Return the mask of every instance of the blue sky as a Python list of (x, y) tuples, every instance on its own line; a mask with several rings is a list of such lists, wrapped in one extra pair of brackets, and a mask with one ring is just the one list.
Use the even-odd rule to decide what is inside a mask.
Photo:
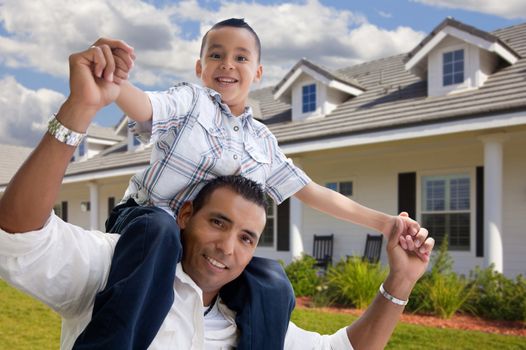
[[(360, 1), (314, 0), (292, 1), (263, 0), (247, 1), (221, 0), (150, 1), (128, 0), (40, 0), (0, 0), (0, 129), (0, 144), (13, 144), (34, 146), (42, 134), (49, 115), (57, 109), (68, 94), (68, 75), (67, 58), (70, 53), (86, 48), (100, 36), (123, 39), (135, 47), (137, 58), (130, 80), (141, 88), (150, 90), (165, 89), (177, 81), (184, 80), (195, 82), (194, 67), (202, 34), (216, 21), (230, 17), (245, 17), (260, 35), (263, 47), (264, 79), (259, 87), (276, 84), (301, 56), (330, 68), (338, 68), (409, 51), (446, 17), (451, 16), (465, 23), (487, 31), (526, 22), (526, 0), (376, 0)], [(122, 115), (116, 106), (109, 106), (97, 115), (95, 123), (105, 126), (113, 126)]]

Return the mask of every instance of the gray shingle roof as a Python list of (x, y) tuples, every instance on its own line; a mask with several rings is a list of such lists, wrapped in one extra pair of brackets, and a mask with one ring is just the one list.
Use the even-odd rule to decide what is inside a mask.
[(1, 162), (0, 171), (0, 185), (6, 185), (14, 175), (18, 169), (29, 155), (33, 149), (32, 148), (10, 145), (1, 144), (0, 147), (0, 158)]
[[(297, 142), (312, 139), (326, 138), (383, 129), (392, 129), (417, 124), (439, 122), (450, 119), (475, 117), (482, 114), (506, 112), (518, 109), (526, 109), (526, 58), (521, 58), (513, 65), (502, 68), (490, 76), (481, 88), (460, 93), (437, 97), (427, 97), (427, 83), (404, 69), (404, 63), (407, 59), (408, 53), (340, 69), (338, 73), (349, 78), (358, 80), (366, 90), (362, 95), (349, 99), (324, 118), (295, 122), (287, 121), (268, 125), (281, 144)], [(526, 23), (496, 31), (492, 34), (510, 47), (522, 57), (526, 56)], [(261, 119), (269, 121), (273, 120), (277, 114), (283, 115), (290, 112), (290, 105), (273, 103), (270, 89), (261, 89), (252, 93), (251, 97), (259, 99), (262, 113)]]
[(123, 137), (115, 133), (115, 128), (111, 127), (103, 127), (95, 124), (91, 124), (88, 129), (87, 132), (88, 136), (96, 138), (114, 141), (120, 141), (124, 138)]

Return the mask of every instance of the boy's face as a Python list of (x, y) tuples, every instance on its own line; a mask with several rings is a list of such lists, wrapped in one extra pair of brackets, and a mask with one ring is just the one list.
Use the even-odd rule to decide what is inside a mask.
[(183, 245), (183, 256), (182, 263), (184, 271), (191, 277), (202, 290), (205, 296), (210, 295), (215, 295), (221, 287), (238, 277), (253, 257), (259, 238), (266, 224), (266, 216), (265, 209), (239, 195), (228, 188), (218, 188), (211, 193), (209, 200), (195, 213), (190, 202), (186, 202), (179, 211), (177, 218), (177, 222), (182, 231)]
[(247, 29), (232, 27), (223, 27), (209, 31), (203, 50), (203, 56), (196, 63), (196, 74), (202, 81), (205, 86), (215, 90), (221, 94), (222, 101), (227, 104), (234, 115), (239, 115), (243, 113), (252, 83), (260, 81), (262, 74), (262, 67), (258, 62), (258, 53), (254, 36)]

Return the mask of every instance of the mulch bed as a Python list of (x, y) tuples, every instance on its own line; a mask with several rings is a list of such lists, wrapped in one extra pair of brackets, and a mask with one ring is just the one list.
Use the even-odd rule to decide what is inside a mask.
[[(455, 315), (450, 319), (443, 319), (433, 316), (404, 313), (401, 317), (401, 322), (440, 328), (448, 328), (464, 330), (469, 330), (508, 335), (522, 336), (526, 337), (526, 323), (520, 322), (487, 320), (468, 315)], [(364, 310), (332, 307), (324, 307), (318, 309), (327, 312), (350, 314), (357, 316), (362, 314)], [(299, 308), (310, 308), (310, 299), (305, 297), (298, 297), (296, 305)]]

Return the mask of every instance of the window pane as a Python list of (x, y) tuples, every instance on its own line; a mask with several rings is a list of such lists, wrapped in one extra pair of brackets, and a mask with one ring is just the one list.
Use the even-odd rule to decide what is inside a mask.
[(446, 233), (446, 229), (445, 214), (422, 214), (422, 226), (426, 228), (429, 232), (429, 235), (435, 239), (435, 246), (439, 247)]
[(450, 210), (470, 210), (470, 178), (454, 178), (450, 180)]
[(443, 77), (443, 84), (444, 86), (451, 85), (453, 84), (453, 80), (451, 75), (448, 75)]
[(454, 52), (454, 60), (458, 61), (459, 60), (463, 60), (464, 58), (464, 50), (458, 50)]
[(348, 196), (352, 196), (353, 194), (353, 183), (349, 181), (350, 182), (340, 182), (340, 190), (339, 192), (343, 195)]
[(259, 240), (258, 246), (263, 247), (268, 246), (272, 247), (273, 246), (274, 236), (274, 219), (272, 218), (268, 218), (267, 216), (267, 221), (265, 227), (261, 236)]
[(424, 210), (429, 211), (445, 210), (445, 181), (437, 179), (438, 180), (425, 180), (425, 191), (424, 195), (426, 200), (425, 202), (426, 206), (425, 206)]
[(454, 75), (453, 83), (456, 84), (462, 83), (464, 81), (464, 77), (463, 73), (458, 73)]
[(463, 61), (459, 61), (461, 62), (455, 62), (454, 65), (454, 71), (458, 73), (459, 72), (463, 72), (464, 70), (464, 65)]
[(448, 52), (443, 54), (443, 61), (444, 63), (448, 63), (452, 61), (453, 59), (453, 54), (452, 52)]
[(443, 71), (444, 74), (451, 74), (453, 71), (453, 65), (451, 64), (444, 64)]
[(328, 182), (330, 183), (326, 183), (325, 187), (326, 187), (334, 191), (338, 191), (338, 186), (336, 182)]
[(436, 241), (436, 246), (440, 246), (446, 234), (448, 235), (449, 241), (449, 250), (465, 251), (470, 249), (470, 213), (453, 213), (451, 214), (422, 214), (422, 225), (427, 228), (430, 234)]
[(314, 111), (316, 108), (316, 86), (315, 84), (311, 84), (302, 87), (302, 112), (304, 113)]

